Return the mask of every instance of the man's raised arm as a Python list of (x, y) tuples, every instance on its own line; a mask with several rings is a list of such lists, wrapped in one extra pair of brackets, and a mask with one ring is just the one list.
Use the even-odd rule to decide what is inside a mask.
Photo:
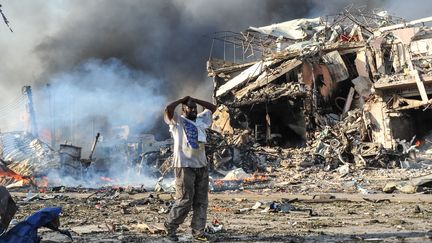
[(165, 114), (166, 118), (171, 121), (174, 115), (175, 108), (180, 104), (182, 103), (186, 103), (190, 98), (191, 97), (187, 96), (175, 101), (174, 101), (166, 106), (165, 110)]
[(207, 109), (209, 109), (213, 114), (216, 111), (217, 107), (213, 104), (209, 102), (201, 100), (194, 98), (190, 98), (198, 104)]

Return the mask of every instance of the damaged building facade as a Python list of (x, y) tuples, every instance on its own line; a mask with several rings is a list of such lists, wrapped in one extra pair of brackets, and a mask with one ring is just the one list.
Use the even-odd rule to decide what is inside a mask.
[[(377, 163), (387, 167), (382, 157), (409, 155), (427, 142), (428, 136), (432, 129), (430, 120), (432, 116), (429, 97), (431, 93), (432, 30), (426, 25), (432, 18), (426, 18), (408, 22), (381, 12), (368, 13), (359, 11), (346, 11), (337, 15), (311, 19), (298, 19), (262, 27), (251, 27), (242, 33), (225, 32), (215, 33), (213, 38), (223, 44), (223, 60), (211, 57), (207, 64), (208, 75), (214, 78), (214, 101), (221, 106), (215, 115), (214, 129), (229, 137), (236, 137), (247, 134), (254, 143), (270, 147), (289, 148), (308, 148), (311, 155), (326, 160), (335, 160), (339, 163), (354, 162), (360, 166)], [(229, 61), (228, 54), (234, 57)]]

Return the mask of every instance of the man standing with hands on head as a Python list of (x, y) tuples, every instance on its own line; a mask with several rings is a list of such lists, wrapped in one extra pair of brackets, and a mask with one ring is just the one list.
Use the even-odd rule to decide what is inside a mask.
[[(191, 208), (193, 209), (193, 214), (191, 222), (192, 234), (195, 240), (206, 241), (208, 240), (204, 230), (206, 224), (208, 200), (208, 188), (209, 178), (207, 161), (205, 153), (206, 134), (205, 129), (211, 126), (212, 120), (212, 114), (216, 111), (216, 106), (211, 103), (201, 100), (186, 96), (167, 105), (164, 114), (165, 121), (169, 126), (174, 140), (173, 163), (175, 175), (176, 200), (172, 208), (164, 225), (166, 229), (168, 238), (173, 241), (179, 241), (176, 232), (179, 225), (183, 223)], [(181, 103), (182, 116), (180, 116), (175, 112), (175, 108)], [(197, 111), (197, 104), (203, 107), (204, 111), (198, 114)]]

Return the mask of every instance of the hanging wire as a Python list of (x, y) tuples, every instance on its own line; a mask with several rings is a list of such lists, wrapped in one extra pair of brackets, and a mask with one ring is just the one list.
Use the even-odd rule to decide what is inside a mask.
[(8, 103), (4, 104), (5, 105), (0, 105), (0, 132), (8, 132), (18, 130), (25, 130), (25, 122), (19, 117), (22, 113), (26, 112), (27, 108), (27, 101), (26, 96), (20, 95)]
[(215, 39), (212, 39), (212, 42), (210, 50), (209, 59), (208, 59), (209, 61), (212, 57), (212, 55), (214, 44)]

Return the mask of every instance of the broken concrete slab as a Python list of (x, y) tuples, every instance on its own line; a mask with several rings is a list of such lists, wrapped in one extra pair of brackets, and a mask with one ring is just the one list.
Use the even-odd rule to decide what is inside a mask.
[(424, 186), (430, 184), (432, 181), (432, 174), (428, 175), (414, 178), (411, 179), (411, 183), (415, 186)]
[(268, 66), (278, 62), (278, 60), (271, 60), (267, 61), (261, 61), (253, 65), (245, 70), (237, 76), (227, 82), (219, 87), (219, 88), (216, 92), (216, 96), (218, 97), (225, 94), (235, 88), (255, 78), (263, 72)]
[(401, 192), (404, 193), (410, 194), (418, 192), (417, 191), (417, 187), (408, 181), (403, 181), (399, 182), (391, 182), (387, 183), (383, 189), (383, 192), (390, 193), (392, 193), (396, 191), (396, 190)]

